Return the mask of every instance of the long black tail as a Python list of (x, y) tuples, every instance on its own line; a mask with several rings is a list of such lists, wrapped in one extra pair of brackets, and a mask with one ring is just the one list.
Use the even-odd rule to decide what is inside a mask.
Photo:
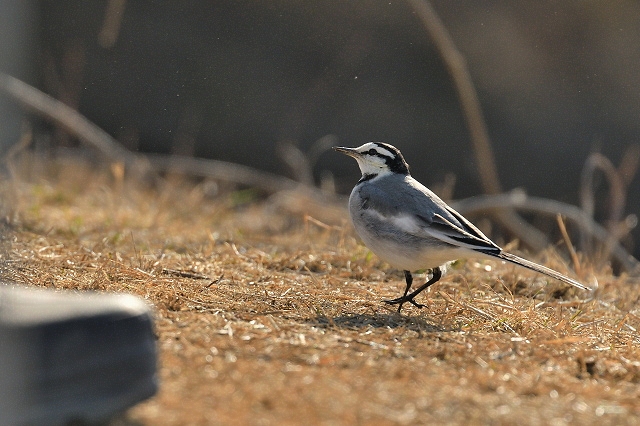
[(486, 253), (511, 263), (516, 264), (551, 277), (583, 290), (593, 291), (592, 289), (575, 280), (564, 275), (554, 270), (517, 256), (506, 252), (502, 252), (498, 253)]

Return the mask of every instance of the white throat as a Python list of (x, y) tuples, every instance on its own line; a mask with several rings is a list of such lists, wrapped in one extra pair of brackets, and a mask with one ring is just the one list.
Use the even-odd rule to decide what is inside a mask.
[(357, 158), (357, 160), (360, 170), (363, 175), (374, 175), (381, 176), (386, 175), (392, 173), (387, 166), (383, 162), (379, 161), (372, 161), (368, 158)]

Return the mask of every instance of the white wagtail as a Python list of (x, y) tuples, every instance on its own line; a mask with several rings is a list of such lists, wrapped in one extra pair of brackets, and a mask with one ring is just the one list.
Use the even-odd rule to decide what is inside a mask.
[[(417, 295), (440, 279), (449, 264), (459, 258), (480, 257), (493, 257), (522, 266), (585, 290), (592, 290), (584, 285), (551, 269), (503, 251), (474, 225), (410, 175), (409, 166), (398, 149), (387, 143), (371, 142), (356, 148), (332, 147), (337, 151), (355, 158), (363, 175), (352, 191), (349, 200), (350, 215), (357, 233), (369, 249), (392, 266), (404, 271), (406, 286), (403, 296), (390, 300), (383, 300), (389, 304), (398, 304), (398, 313), (406, 301), (420, 308), (424, 306), (413, 301)], [(413, 279), (411, 271), (429, 268), (431, 277), (427, 282), (409, 294)]]

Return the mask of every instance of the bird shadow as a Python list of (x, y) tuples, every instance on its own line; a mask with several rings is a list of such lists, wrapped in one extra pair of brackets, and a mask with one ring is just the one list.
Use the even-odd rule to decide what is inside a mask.
[(368, 328), (389, 328), (394, 329), (403, 328), (419, 332), (446, 332), (451, 330), (436, 324), (424, 318), (410, 317), (395, 313), (375, 313), (371, 314), (354, 314), (340, 315), (333, 317), (321, 315), (312, 320), (315, 326), (325, 328), (341, 328), (355, 330), (360, 330)]

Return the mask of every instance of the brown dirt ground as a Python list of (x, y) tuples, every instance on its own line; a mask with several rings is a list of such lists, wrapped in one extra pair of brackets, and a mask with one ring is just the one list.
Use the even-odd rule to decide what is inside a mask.
[[(139, 295), (155, 307), (161, 388), (158, 395), (128, 411), (126, 422), (154, 425), (245, 424), (267, 425), (308, 424), (637, 424), (640, 420), (639, 288), (629, 277), (614, 277), (608, 268), (593, 268), (583, 259), (578, 277), (590, 283), (596, 278), (600, 287), (593, 297), (522, 269), (497, 262), (461, 261), (421, 300), (429, 305), (422, 310), (406, 305), (401, 316), (380, 301), (397, 296), (403, 288), (402, 276), (371, 255), (355, 238), (343, 209), (295, 193), (257, 200), (253, 191), (233, 191), (210, 182), (190, 183), (176, 179), (161, 179), (152, 189), (118, 178), (118, 171), (92, 171), (77, 164), (30, 164), (12, 167), (13, 178), (1, 181), (4, 224), (1, 277), (34, 286), (61, 289), (126, 292)], [(553, 248), (533, 258), (570, 275), (569, 268)]]

